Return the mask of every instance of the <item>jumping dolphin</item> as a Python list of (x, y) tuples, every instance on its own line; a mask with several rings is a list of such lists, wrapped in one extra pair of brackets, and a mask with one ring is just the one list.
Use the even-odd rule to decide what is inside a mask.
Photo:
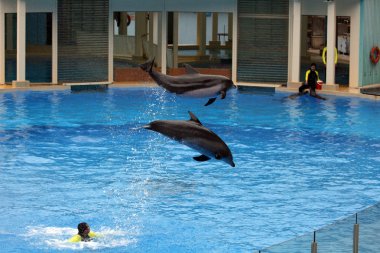
[(236, 87), (233, 81), (224, 76), (218, 75), (209, 75), (201, 74), (191, 66), (185, 63), (186, 74), (179, 76), (173, 76), (167, 75), (157, 72), (153, 70), (154, 58), (153, 59), (144, 63), (140, 65), (141, 69), (149, 73), (149, 74), (154, 80), (158, 85), (164, 88), (169, 92), (187, 96), (196, 97), (205, 97), (210, 98), (205, 106), (212, 104), (220, 93), (222, 99), (226, 98), (226, 92), (232, 87)]
[(187, 121), (181, 120), (160, 120), (154, 121), (142, 127), (150, 130), (158, 132), (193, 149), (198, 151), (202, 155), (192, 158), (199, 162), (207, 161), (213, 157), (218, 160), (222, 160), (235, 168), (232, 155), (230, 150), (223, 140), (210, 130), (203, 126), (197, 117), (193, 113), (189, 111), (191, 119)]

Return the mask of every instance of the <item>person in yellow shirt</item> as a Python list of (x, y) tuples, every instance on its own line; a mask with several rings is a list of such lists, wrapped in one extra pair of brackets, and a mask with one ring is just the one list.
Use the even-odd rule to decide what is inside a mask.
[(81, 223), (79, 223), (77, 229), (78, 227), (78, 234), (75, 235), (71, 237), (68, 241), (73, 243), (80, 242), (87, 242), (93, 240), (93, 238), (98, 237), (98, 235), (90, 230), (90, 226), (87, 223), (83, 222)]
[(305, 81), (303, 85), (299, 87), (299, 94), (297, 95), (301, 95), (305, 94), (305, 90), (308, 89), (310, 90), (310, 96), (320, 99), (324, 100), (326, 99), (320, 96), (316, 93), (316, 89), (317, 83), (319, 79), (319, 74), (317, 70), (316, 69), (316, 64), (314, 63), (312, 63), (310, 67), (306, 72), (305, 77)]

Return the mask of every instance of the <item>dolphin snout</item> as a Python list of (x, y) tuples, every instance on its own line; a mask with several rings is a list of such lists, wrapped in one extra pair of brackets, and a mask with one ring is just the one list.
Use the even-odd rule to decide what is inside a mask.
[(232, 161), (232, 157), (228, 157), (225, 159), (223, 160), (232, 167), (235, 167), (235, 164), (233, 160)]
[(143, 126), (141, 127), (149, 130), (153, 128), (152, 127), (151, 124), (148, 124)]

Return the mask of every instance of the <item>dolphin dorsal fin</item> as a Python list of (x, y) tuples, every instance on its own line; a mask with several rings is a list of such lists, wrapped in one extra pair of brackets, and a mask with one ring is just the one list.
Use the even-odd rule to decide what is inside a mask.
[(190, 116), (190, 121), (192, 121), (201, 125), (202, 125), (202, 124), (196, 116), (190, 111), (188, 111), (188, 112)]
[(199, 74), (199, 72), (191, 66), (188, 64), (184, 64), (186, 73), (189, 74)]

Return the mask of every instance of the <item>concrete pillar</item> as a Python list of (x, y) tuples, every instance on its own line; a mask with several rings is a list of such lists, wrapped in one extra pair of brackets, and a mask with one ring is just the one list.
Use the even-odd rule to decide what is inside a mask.
[(26, 4), (25, 0), (17, 0), (17, 58), (16, 56), (17, 62), (17, 80), (13, 81), (12, 84), (15, 87), (22, 87), (29, 86), (29, 81), (25, 81), (25, 76), (26, 48)]
[(332, 1), (327, 3), (327, 15), (328, 13), (327, 20), (327, 47), (326, 62), (327, 60), (326, 69), (326, 84), (329, 85), (335, 85), (335, 58), (336, 36), (336, 5), (335, 1)]
[(129, 17), (127, 12), (121, 12), (120, 15), (119, 31), (119, 35), (127, 35), (127, 29), (128, 17)]
[(197, 16), (197, 45), (199, 46), (198, 55), (201, 56), (205, 55), (206, 51), (206, 17), (205, 13), (198, 13)]
[(149, 55), (146, 57), (150, 58), (155, 57), (154, 46), (154, 14), (153, 12), (149, 12), (149, 33), (148, 37), (149, 45)]
[(114, 79), (113, 78), (113, 64), (114, 44), (114, 15), (112, 5), (112, 1), (110, 1), (109, 4), (108, 24), (108, 70), (108, 82), (112, 83)]
[(360, 66), (359, 61), (360, 50), (357, 49), (360, 48), (360, 43), (361, 39), (360, 34), (360, 3), (358, 2), (353, 9), (353, 12), (351, 16), (350, 29), (350, 53), (349, 80), (349, 87), (352, 88), (358, 88), (359, 86), (359, 64)]
[(58, 11), (57, 0), (55, 0), (55, 6), (54, 10), (52, 14), (52, 83), (57, 84), (58, 82)]
[(212, 16), (212, 41), (217, 41), (218, 39), (217, 35), (218, 33), (218, 13), (213, 13)]
[(4, 84), (5, 82), (5, 20), (4, 5), (4, 1), (2, 0), (0, 0), (0, 84)]
[(232, 13), (228, 13), (228, 41), (232, 41), (233, 37), (233, 15)]
[(232, 15), (233, 21), (231, 27), (233, 28), (232, 31), (232, 75), (232, 80), (236, 85), (237, 79), (237, 40), (238, 34), (237, 36), (238, 26), (238, 13), (237, 0), (236, 3), (235, 3)]
[(173, 15), (173, 68), (178, 68), (178, 49), (179, 31), (178, 29), (179, 25), (179, 16), (178, 12), (174, 12)]
[(6, 50), (14, 50), (15, 48), (13, 46), (13, 14), (8, 14), (7, 16), (6, 14), (6, 18), (7, 28), (6, 26), (7, 34), (6, 41), (7, 46)]
[(142, 42), (143, 40), (143, 36), (146, 35), (147, 31), (146, 17), (144, 12), (135, 12), (135, 52), (134, 56), (136, 56), (140, 59), (143, 55), (143, 46)]
[(167, 60), (166, 56), (167, 48), (167, 14), (166, 10), (163, 10), (161, 13), (159, 20), (159, 25), (160, 31), (158, 36), (159, 38), (159, 45), (158, 49), (160, 57), (161, 72), (165, 74), (166, 74), (167, 70)]
[(292, 47), (291, 53), (292, 51), (291, 60), (291, 77), (290, 81), (293, 82), (299, 82), (300, 74), (300, 63), (301, 41), (301, 0), (293, 0), (292, 2), (293, 6), (292, 11), (292, 43), (291, 47)]

